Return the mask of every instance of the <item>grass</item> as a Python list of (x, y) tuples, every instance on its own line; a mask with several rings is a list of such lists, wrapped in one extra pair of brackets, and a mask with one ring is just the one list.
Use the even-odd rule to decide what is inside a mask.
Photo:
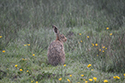
[[(65, 45), (66, 58), (66, 63), (65, 61), (66, 66), (60, 65), (56, 66), (56, 67), (52, 66), (47, 63), (47, 48), (48, 44), (54, 40), (55, 36), (52, 30), (50, 29), (40, 29), (33, 31), (35, 30), (30, 29), (20, 30), (18, 33), (18, 37), (13, 41), (15, 42), (9, 42), (8, 46), (5, 47), (5, 52), (0, 52), (1, 57), (0, 60), (0, 82), (11, 83), (16, 83), (18, 82), (23, 83), (21, 82), (28, 83), (69, 83), (67, 82), (74, 83), (83, 83), (87, 81), (89, 82), (87, 83), (95, 83), (95, 81), (93, 77), (97, 77), (96, 83), (103, 83), (104, 80), (108, 80), (109, 83), (123, 83), (125, 82), (124, 69), (122, 69), (124, 66), (124, 64), (120, 63), (123, 67), (120, 67), (121, 69), (116, 69), (120, 66), (118, 65), (114, 65), (113, 62), (115, 59), (116, 61), (123, 60), (118, 57), (116, 57), (113, 53), (113, 56), (109, 55), (111, 50), (111, 46), (109, 49), (110, 44), (106, 42), (110, 42), (113, 43), (113, 39), (115, 34), (120, 32), (121, 31), (110, 31), (106, 30), (100, 33), (95, 31), (88, 28), (88, 29), (81, 27), (78, 31), (77, 28), (66, 28), (61, 31), (61, 33), (63, 33), (67, 36), (68, 40), (64, 45)], [(119, 79), (114, 79), (113, 76), (118, 76), (121, 78)], [(3, 42), (4, 37), (3, 36), (0, 40)], [(88, 67), (87, 67), (90, 63), (91, 65), (92, 66)], [(106, 47), (105, 48), (103, 47), (102, 49), (102, 45)], [(93, 79), (90, 82), (89, 79)], [(110, 35), (111, 32), (114, 34)], [(102, 50), (103, 50), (105, 51), (103, 53)], [(100, 48), (101, 50), (100, 52), (99, 50)], [(86, 37), (89, 36), (89, 38)], [(98, 46), (96, 44), (97, 42)], [(17, 67), (14, 66), (17, 65)], [(22, 71), (19, 70), (22, 69)], [(69, 76), (72, 75), (71, 77)], [(83, 75), (85, 76), (80, 76)]]
[[(32, 1), (26, 0), (16, 0), (18, 1), (10, 0), (1, 0), (0, 3), (0, 36), (0, 83), (60, 83), (103, 83), (107, 81), (110, 83), (125, 83), (125, 51), (125, 28), (124, 7), (123, 3), (125, 3), (124, 0), (121, 0), (120, 2), (109, 0), (111, 1), (92, 0), (94, 1), (78, 0), (30, 0)], [(59, 29), (61, 33), (65, 34), (68, 40), (64, 43), (66, 56), (66, 60), (65, 65), (67, 66), (62, 65), (54, 66), (49, 65), (47, 61), (47, 50), (49, 44), (55, 39), (55, 35), (51, 27), (52, 24), (56, 25)]]

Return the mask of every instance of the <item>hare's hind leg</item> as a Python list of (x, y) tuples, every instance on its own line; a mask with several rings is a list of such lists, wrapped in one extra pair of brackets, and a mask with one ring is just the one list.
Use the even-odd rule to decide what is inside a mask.
[(60, 58), (56, 56), (52, 57), (48, 57), (48, 61), (51, 65), (56, 66), (60, 63)]
[(62, 57), (60, 61), (61, 64), (63, 65), (65, 62), (65, 57)]

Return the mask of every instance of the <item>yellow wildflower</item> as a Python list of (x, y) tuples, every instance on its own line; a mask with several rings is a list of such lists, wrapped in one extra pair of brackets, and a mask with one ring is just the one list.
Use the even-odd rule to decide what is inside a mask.
[(64, 64), (64, 68), (66, 65), (67, 64)]
[(67, 79), (68, 82), (71, 82), (69, 81), (71, 80)]
[(109, 34), (112, 35), (112, 33)]
[(78, 34), (81, 35), (81, 33)]
[(114, 79), (116, 79), (116, 76), (113, 76)]
[(101, 51), (101, 49), (98, 50)]
[(85, 81), (85, 83), (88, 83), (88, 81)]
[(94, 69), (91, 69), (92, 72)]
[(97, 42), (95, 45), (96, 46), (98, 46)]
[(94, 46), (93, 42), (92, 45), (93, 46)]
[(28, 44), (26, 45), (30, 46), (30, 44)]
[(26, 71), (29, 72), (29, 70)]
[(35, 56), (35, 54), (34, 54), (31, 56)]
[(106, 47), (105, 49), (107, 49)]
[(38, 83), (38, 81), (35, 82)]
[(104, 51), (105, 50), (101, 51), (104, 52)]
[(118, 78), (118, 76), (116, 76), (114, 77)]
[(85, 79), (82, 80), (87, 81)]
[(87, 68), (88, 66), (88, 69), (91, 65), (92, 64), (88, 64)]
[(18, 65), (15, 65), (16, 68)]
[(97, 54), (97, 56), (98, 56), (98, 55)]
[(20, 71), (23, 71), (21, 68)]
[(25, 43), (24, 46), (27, 46)]
[(115, 77), (118, 79), (120, 79), (120, 77), (118, 76)]
[(86, 37), (89, 38), (89, 36)]
[(0, 36), (1, 39), (3, 37), (1, 36)]
[(4, 53), (5, 53), (5, 50), (1, 51)]
[(110, 27), (105, 28), (108, 30), (109, 28)]
[(31, 82), (33, 82), (32, 80)]
[(59, 78), (59, 81), (63, 80), (61, 79), (63, 78)]
[(81, 76), (83, 77), (85, 75), (82, 74)]
[(22, 60), (25, 60), (23, 57)]
[(104, 80), (104, 83), (107, 83), (108, 81), (109, 80)]
[(95, 77), (93, 77), (93, 80), (96, 81), (98, 79)]
[(81, 41), (82, 43), (82, 40)]
[(125, 77), (125, 74), (124, 75)]
[(69, 76), (72, 77), (72, 75)]
[(106, 46), (101, 47), (104, 49), (105, 47)]
[(89, 81), (93, 81), (93, 79), (89, 79)]
[(118, 76), (113, 76), (114, 79), (120, 79), (120, 77)]

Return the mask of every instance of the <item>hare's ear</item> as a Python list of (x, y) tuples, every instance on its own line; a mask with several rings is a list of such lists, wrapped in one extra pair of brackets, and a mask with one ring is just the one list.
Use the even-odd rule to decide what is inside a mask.
[(54, 25), (52, 25), (52, 27), (55, 33), (57, 34), (58, 33), (59, 34), (58, 28)]
[(60, 40), (59, 33), (59, 32), (58, 28), (54, 25), (52, 25), (52, 27), (53, 29), (56, 34), (56, 40)]

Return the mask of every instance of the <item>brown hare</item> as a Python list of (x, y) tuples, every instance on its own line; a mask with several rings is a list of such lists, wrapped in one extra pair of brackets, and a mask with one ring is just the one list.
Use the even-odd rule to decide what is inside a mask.
[(58, 28), (56, 26), (52, 25), (52, 27), (56, 35), (56, 40), (55, 40), (50, 44), (48, 48), (48, 52), (47, 55), (49, 64), (53, 65), (54, 66), (58, 65), (59, 64), (64, 64), (65, 60), (65, 55), (63, 42), (66, 42), (67, 38), (62, 34), (60, 34)]

